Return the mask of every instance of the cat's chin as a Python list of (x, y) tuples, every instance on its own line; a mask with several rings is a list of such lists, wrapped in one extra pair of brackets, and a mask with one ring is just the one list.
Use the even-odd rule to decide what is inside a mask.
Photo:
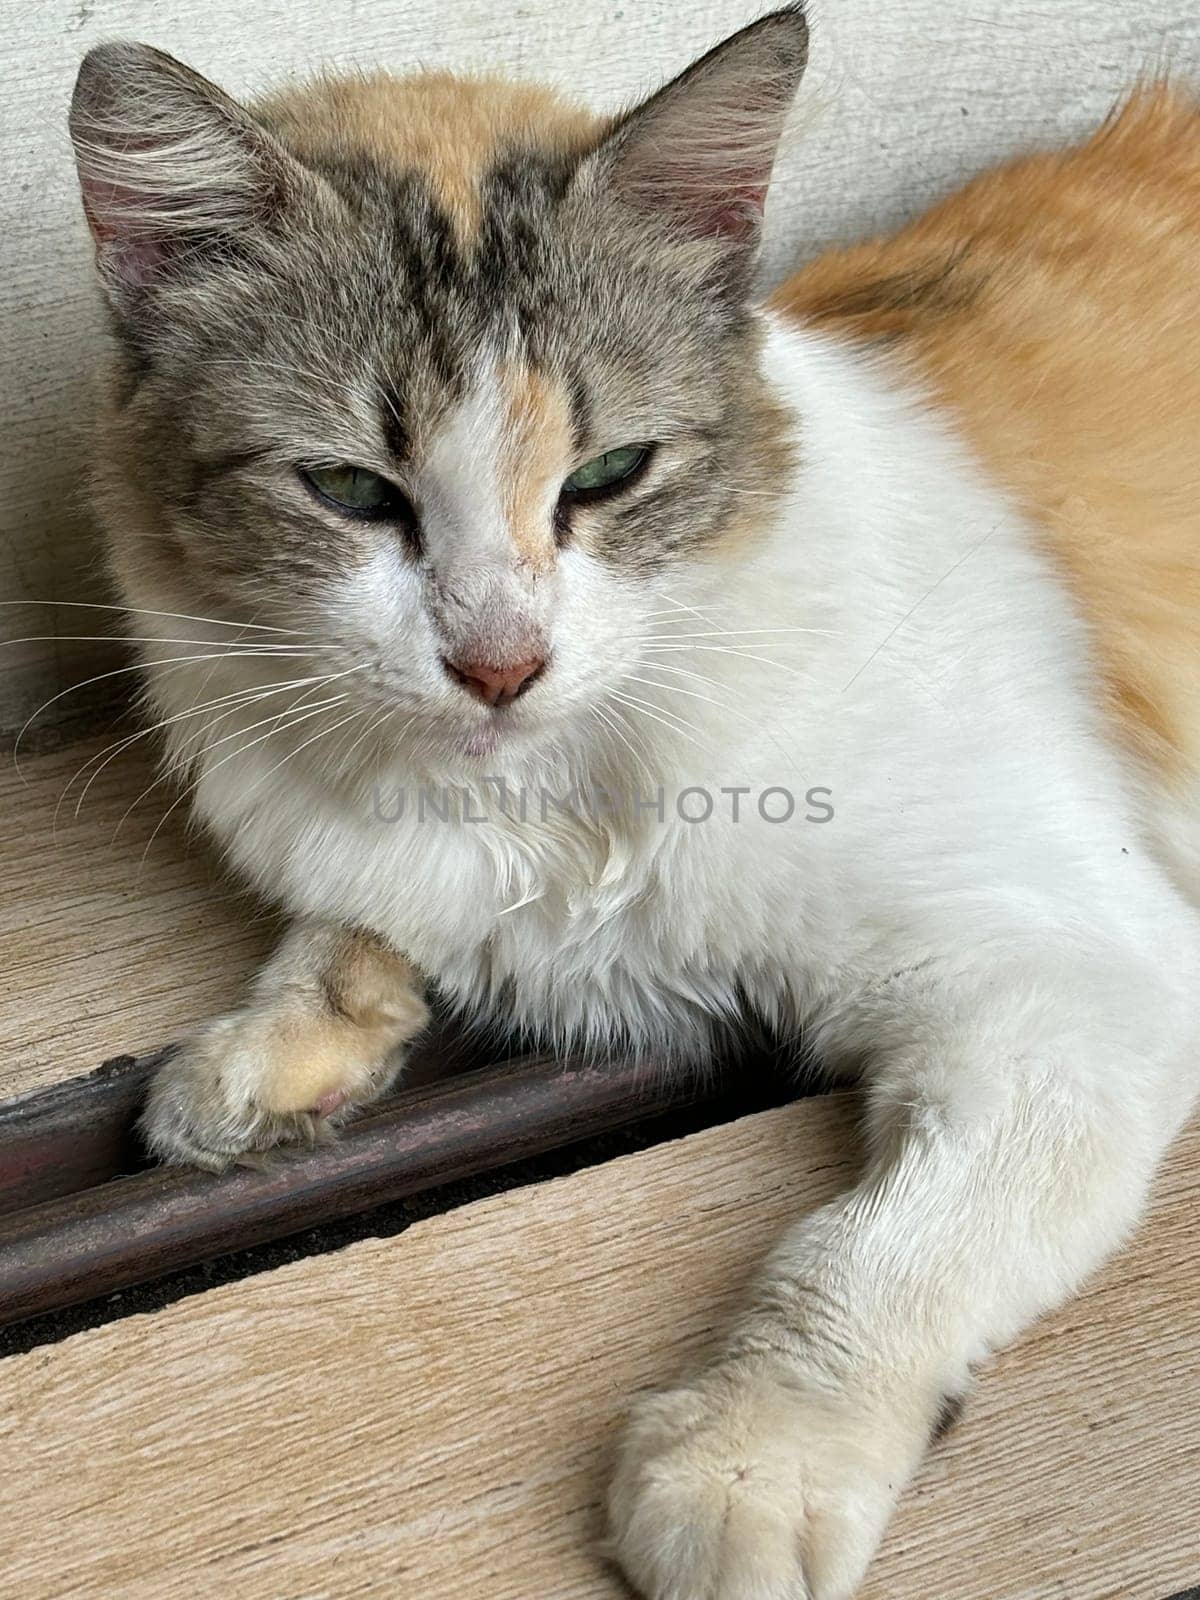
[(498, 728), (486, 727), (469, 732), (464, 738), (462, 745), (463, 753), (472, 760), (484, 760), (490, 757), (506, 742)]
[(446, 740), (449, 754), (473, 766), (488, 765), (500, 752), (511, 753), (525, 743), (521, 731), (498, 719), (472, 727), (455, 730)]
[(496, 769), (497, 760), (504, 762), (506, 767), (533, 754), (545, 744), (549, 731), (546, 727), (511, 724), (502, 718), (495, 722), (457, 732), (448, 742), (448, 753), (452, 760), (475, 773), (488, 774)]

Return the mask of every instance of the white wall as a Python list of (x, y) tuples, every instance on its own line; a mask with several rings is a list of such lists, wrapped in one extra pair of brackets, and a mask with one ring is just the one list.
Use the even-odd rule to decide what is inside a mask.
[[(320, 63), (497, 68), (553, 80), (604, 106), (651, 87), (721, 36), (770, 6), (770, 0), (314, 0), (301, 7), (272, 0), (1, 0), (0, 83), (0, 244), (2, 448), (0, 455), (0, 599), (83, 599), (100, 593), (80, 476), (101, 320), (64, 126), (75, 68), (88, 45), (107, 36), (132, 36), (160, 45), (241, 95)], [(1138, 73), (1167, 66), (1200, 77), (1200, 6), (1184, 0), (812, 0), (813, 51), (799, 138), (784, 160), (773, 197), (767, 271), (777, 277), (797, 256), (897, 222), (990, 159), (1092, 127)], [(96, 668), (93, 651), (54, 644), (3, 649), (0, 661), (0, 727), (19, 721), (41, 700)], [(0, 615), (0, 634), (97, 631), (74, 624), (71, 611), (7, 606)]]

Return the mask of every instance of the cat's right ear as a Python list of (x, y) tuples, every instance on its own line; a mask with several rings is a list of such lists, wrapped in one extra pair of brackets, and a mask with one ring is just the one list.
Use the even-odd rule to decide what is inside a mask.
[(185, 252), (193, 253), (243, 234), (278, 209), (303, 171), (247, 113), (213, 84), (163, 52), (137, 43), (113, 42), (94, 47), (82, 62), (68, 119), (77, 161), (84, 208), (97, 251), (97, 264), (110, 297), (120, 307)]

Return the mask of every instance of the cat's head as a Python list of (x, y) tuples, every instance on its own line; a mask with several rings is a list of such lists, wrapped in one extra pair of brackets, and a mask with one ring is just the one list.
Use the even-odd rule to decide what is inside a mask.
[[(805, 62), (807, 35), (799, 7), (762, 17), (630, 113), (602, 121), (539, 89), (445, 76), (328, 78), (245, 109), (175, 60), (140, 44), (103, 44), (86, 57), (70, 117), (84, 200), (121, 353), (96, 479), (116, 574), (131, 607), (257, 624), (245, 637), (309, 648), (313, 670), (340, 672), (347, 704), (449, 758), (552, 742), (614, 707), (656, 618), (701, 592), (688, 575), (737, 559), (786, 478), (787, 426), (759, 371), (763, 326), (750, 301), (764, 199), (781, 129)], [(240, 678), (279, 678), (278, 661), (241, 655)], [(138, 631), (179, 632), (178, 622), (143, 620)]]

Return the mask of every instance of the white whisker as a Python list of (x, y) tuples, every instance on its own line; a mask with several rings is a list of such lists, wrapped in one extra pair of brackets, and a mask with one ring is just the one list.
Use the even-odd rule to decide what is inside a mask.
[[(60, 691), (39, 706), (23, 724), (16, 737), (13, 747), (14, 766), (24, 782), (28, 782), (20, 763), (19, 753), (22, 740), (35, 720), (58, 701), (91, 685), (132, 672), (147, 671), (147, 664), (140, 661), (91, 676)], [(211, 654), (191, 654), (153, 663), (155, 671), (211, 660), (231, 659), (229, 650), (220, 650)], [(303, 651), (279, 652), (278, 659), (289, 659), (303, 656)]]
[(218, 626), (253, 629), (295, 635), (298, 630), (278, 627), (250, 622), (237, 622), (205, 616), (98, 602), (85, 602), (58, 600), (23, 600), (0, 601), (0, 606), (22, 607), (28, 605), (42, 605), (101, 610), (198, 622)]
[[(214, 749), (234, 738), (241, 737), (269, 723), (274, 724), (263, 737), (270, 737), (280, 726), (284, 719), (305, 708), (312, 694), (340, 678), (362, 669), (356, 666), (337, 674), (322, 675), (312, 681), (312, 686), (293, 703), (246, 727), (239, 727), (215, 740), (206, 740), (208, 732), (241, 708), (240, 704), (231, 707), (214, 718), (201, 729), (199, 738), (190, 749), (185, 749), (162, 769), (151, 784), (136, 798), (118, 821), (117, 832), (132, 811), (154, 788), (200, 761)], [(325, 709), (347, 698), (343, 694), (318, 703), (313, 709)]]
[(673, 666), (653, 661), (641, 660), (638, 664), (643, 671), (649, 671), (686, 677), (714, 689), (724, 689), (734, 687), (719, 679), (692, 669)]
[(733, 638), (754, 637), (766, 635), (800, 635), (822, 637), (836, 637), (828, 630), (800, 627), (779, 628), (717, 629), (687, 633), (663, 633), (658, 630), (642, 637), (651, 642), (660, 638), (671, 641), (713, 638)]
[[(300, 723), (320, 714), (332, 704), (346, 697), (341, 696), (328, 703), (321, 703), (297, 714), (280, 727), (280, 719), (286, 712), (272, 719), (277, 725), (246, 745), (240, 746), (213, 766), (202, 771), (192, 784), (188, 785), (168, 808), (154, 829), (143, 852), (139, 869), (139, 877), (150, 849), (169, 817), (194, 791), (210, 774), (237, 757), (272, 737), (276, 732), (287, 731)], [(114, 831), (114, 839), (129, 814), (145, 795), (151, 792), (155, 785), (151, 785), (123, 815)], [(252, 730), (247, 728), (227, 737), (233, 737)]]
[(695, 651), (733, 656), (739, 659), (755, 662), (769, 667), (776, 671), (786, 673), (797, 677), (801, 676), (799, 670), (785, 663), (766, 658), (734, 646), (718, 646), (702, 644), (691, 644), (678, 647), (661, 645), (653, 647), (656, 653), (688, 653)]
[[(642, 769), (652, 788), (654, 783), (654, 773), (644, 753), (639, 754), (619, 724), (616, 712), (609, 713), (610, 709), (598, 704), (592, 706), (590, 710), (610, 732), (616, 736), (633, 757), (635, 762)], [(629, 731), (632, 735), (636, 731), (630, 727)]]
[[(230, 740), (273, 721), (277, 722), (310, 704), (310, 696), (342, 678), (362, 669), (357, 666), (336, 674), (323, 675), (312, 680), (308, 691), (291, 704), (247, 727), (240, 727), (210, 742), (197, 742), (199, 747), (183, 753), (165, 769), (156, 782), (160, 782), (187, 768), (216, 748)], [(201, 736), (241, 708), (237, 704), (224, 712), (201, 731)], [(317, 707), (326, 707), (344, 700), (347, 696), (341, 695), (328, 700), (315, 703)]]
[[(319, 740), (330, 736), (348, 723), (353, 721), (367, 714), (367, 708), (360, 707), (352, 712), (346, 717), (335, 723), (331, 728), (319, 729), (317, 733), (286, 755), (277, 763), (253, 782), (243, 793), (243, 797), (251, 793), (262, 783), (290, 761)], [(171, 809), (173, 810), (209, 773), (201, 773), (195, 784), (178, 797)], [(298, 721), (304, 720), (313, 713), (305, 713), (301, 717), (294, 719), (286, 725), (286, 731), (297, 725)], [(232, 759), (251, 747), (241, 747), (230, 756), (223, 759), (217, 766), (223, 765), (225, 761)], [(161, 828), (169, 812), (160, 821), (158, 827)], [(153, 842), (154, 834), (148, 844), (147, 851)], [(253, 743), (255, 744), (262, 743), (262, 738)], [(270, 732), (263, 737), (264, 738), (271, 737)], [(157, 827), (154, 833), (157, 834)], [(342, 696), (343, 701), (346, 696)], [(143, 855), (143, 865), (145, 856)], [(216, 769), (207, 769), (211, 771)]]
[(299, 644), (291, 642), (270, 642), (203, 639), (150, 635), (141, 636), (114, 634), (73, 635), (58, 634), (23, 636), (0, 641), (0, 645), (13, 645), (33, 643), (56, 643), (89, 642), (159, 645), (194, 645), (200, 647), (219, 645), (231, 655), (270, 655), (275, 653), (296, 654), (339, 648), (332, 644)]
[[(727, 702), (723, 702), (681, 687), (677, 685), (659, 684), (651, 680), (630, 673), (621, 674), (621, 682), (631, 681), (668, 692), (686, 696), (695, 699), (724, 710), (730, 709)], [(651, 666), (646, 670), (654, 670)]]
[(340, 757), (342, 763), (348, 766), (354, 753), (367, 738), (395, 713), (396, 707), (385, 708), (377, 717), (368, 721), (364, 728)]
[(318, 678), (293, 679), (275, 686), (250, 688), (236, 691), (196, 705), (155, 722), (128, 735), (92, 756), (77, 769), (62, 791), (55, 809), (52, 826), (56, 831), (61, 808), (70, 790), (89, 768), (99, 761), (78, 797), (73, 814), (78, 818), (90, 788), (107, 766), (133, 744), (183, 720), (221, 709), (231, 712), (245, 708), (273, 695), (326, 680), (326, 674)]
[(657, 708), (635, 696), (628, 695), (615, 689), (610, 689), (606, 698), (614, 699), (667, 728), (674, 733), (698, 736), (700, 731), (691, 724), (685, 723), (681, 719), (673, 720)]

